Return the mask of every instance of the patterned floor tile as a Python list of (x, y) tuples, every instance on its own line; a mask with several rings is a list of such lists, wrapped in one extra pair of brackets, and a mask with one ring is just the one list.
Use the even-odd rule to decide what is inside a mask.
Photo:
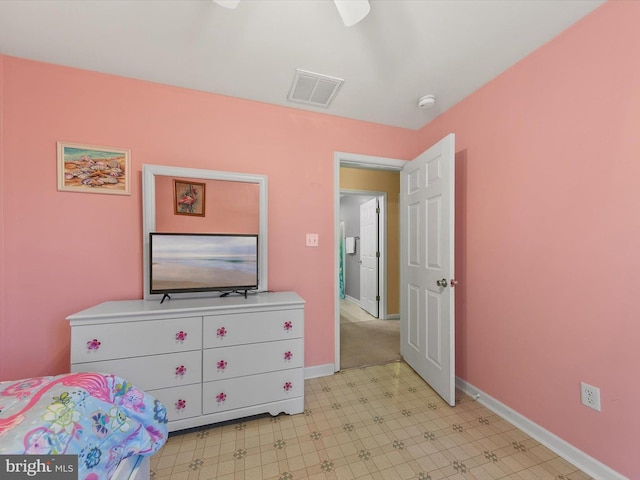
[(389, 364), (341, 371), (335, 375), (305, 381), (305, 413), (298, 415), (258, 416), (172, 434), (162, 450), (151, 458), (151, 480), (344, 480), (348, 479), (397, 480), (591, 480), (588, 476), (469, 397), (457, 391), (457, 407), (451, 408), (404, 362)]

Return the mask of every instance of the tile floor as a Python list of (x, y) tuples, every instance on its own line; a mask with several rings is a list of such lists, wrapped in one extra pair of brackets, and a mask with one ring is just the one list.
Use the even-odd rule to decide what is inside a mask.
[(459, 391), (456, 408), (449, 407), (403, 361), (383, 365), (345, 370), (332, 376), (306, 380), (305, 385), (305, 413), (298, 415), (260, 416), (172, 434), (163, 449), (151, 459), (151, 480), (289, 480), (364, 479), (387, 480), (403, 479), (432, 480), (444, 479), (459, 480), (489, 479), (540, 480), (585, 480), (591, 478)]

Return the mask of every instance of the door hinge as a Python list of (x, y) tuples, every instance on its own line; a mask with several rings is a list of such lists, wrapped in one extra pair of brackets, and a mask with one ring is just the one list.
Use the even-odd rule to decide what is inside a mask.
[(376, 209), (376, 214), (380, 214), (380, 209), (378, 206)]
[(376, 257), (379, 258), (380, 258), (380, 252), (378, 252), (380, 251), (376, 252)]
[(376, 301), (380, 302), (378, 301), (380, 301), (380, 296), (378, 295), (376, 295)]

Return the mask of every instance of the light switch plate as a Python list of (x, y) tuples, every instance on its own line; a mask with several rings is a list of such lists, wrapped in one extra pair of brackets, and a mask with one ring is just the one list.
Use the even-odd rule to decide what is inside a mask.
[(310, 233), (306, 234), (306, 246), (309, 247), (318, 247), (318, 243), (319, 239), (317, 233)]

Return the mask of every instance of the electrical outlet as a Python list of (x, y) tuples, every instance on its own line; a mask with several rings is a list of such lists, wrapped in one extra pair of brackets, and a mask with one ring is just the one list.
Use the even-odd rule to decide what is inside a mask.
[(581, 398), (582, 404), (597, 411), (601, 411), (600, 393), (600, 389), (591, 385), (581, 382)]

